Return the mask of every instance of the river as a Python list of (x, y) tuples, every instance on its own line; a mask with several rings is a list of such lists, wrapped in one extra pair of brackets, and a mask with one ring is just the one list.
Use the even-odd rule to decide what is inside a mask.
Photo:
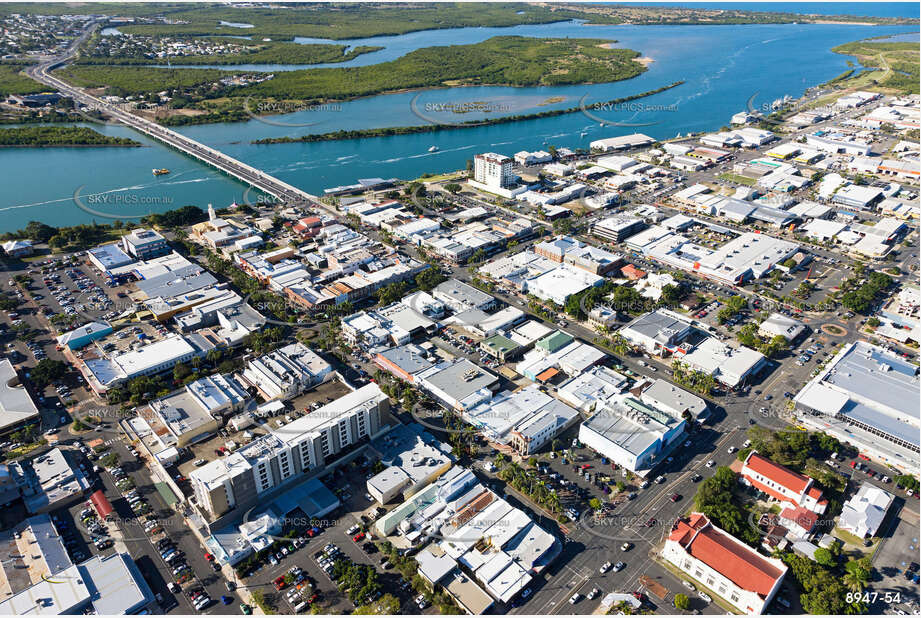
[[(587, 26), (570, 22), (535, 26), (441, 30), (337, 42), (344, 45), (381, 44), (384, 49), (335, 66), (354, 66), (393, 59), (420, 47), (478, 42), (499, 35), (608, 38), (653, 60), (644, 74), (630, 80), (598, 85), (530, 88), (486, 87), (454, 88), (383, 95), (246, 122), (182, 127), (182, 133), (311, 192), (369, 177), (415, 178), (424, 173), (461, 169), (475, 153), (491, 150), (510, 155), (521, 150), (552, 146), (587, 147), (591, 140), (640, 131), (658, 138), (723, 127), (734, 113), (744, 110), (752, 96), (756, 108), (786, 94), (799, 97), (807, 87), (831, 79), (847, 69), (848, 57), (829, 52), (836, 45), (867, 37), (904, 33), (907, 27), (839, 25), (650, 26)], [(59, 226), (90, 222), (94, 218), (74, 205), (73, 195), (93, 195), (92, 209), (134, 221), (140, 215), (190, 204), (221, 207), (244, 198), (244, 185), (124, 127), (103, 126), (98, 129), (107, 134), (132, 137), (146, 145), (141, 148), (72, 148), (0, 149), (4, 191), (0, 207), (0, 232), (21, 229), (31, 219)], [(293, 136), (339, 130), (423, 124), (429, 121), (466, 120), (592, 104), (657, 88), (682, 79), (686, 84), (639, 101), (641, 110), (593, 112), (598, 118), (640, 126), (599, 126), (599, 122), (579, 113), (536, 120), (429, 134), (317, 143), (253, 145), (250, 140), (276, 136)], [(449, 113), (429, 110), (472, 103), (491, 109), (491, 113)], [(152, 168), (169, 168), (172, 173), (154, 178)], [(433, 144), (439, 152), (427, 152)]]

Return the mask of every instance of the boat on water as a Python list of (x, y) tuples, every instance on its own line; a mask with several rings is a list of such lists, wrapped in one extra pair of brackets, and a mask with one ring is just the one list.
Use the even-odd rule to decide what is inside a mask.
[(166, 168), (154, 168), (152, 171), (153, 175), (157, 176), (162, 175), (169, 174), (170, 170)]
[(439, 148), (437, 146), (433, 145), (428, 150), (428, 152), (435, 152), (439, 151)]

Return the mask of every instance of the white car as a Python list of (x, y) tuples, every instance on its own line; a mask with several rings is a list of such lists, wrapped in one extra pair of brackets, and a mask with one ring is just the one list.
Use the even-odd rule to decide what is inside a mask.
[(702, 591), (698, 591), (698, 595), (700, 598), (708, 603), (712, 602), (712, 598), (709, 595)]
[(581, 600), (581, 594), (577, 593), (575, 593), (571, 598), (570, 596), (569, 602), (571, 605), (575, 605), (577, 603)]
[(605, 574), (612, 567), (612, 563), (609, 561), (599, 567), (599, 573), (601, 574)]
[(587, 595), (587, 599), (592, 600), (599, 594), (600, 594), (600, 590), (597, 588), (593, 588)]
[(686, 580), (682, 580), (682, 585), (689, 590), (694, 591), (696, 590), (696, 587), (690, 582)]
[(706, 467), (710, 468), (714, 466), (715, 465), (715, 461), (714, 460), (710, 460), (706, 463)]
[(735, 446), (729, 446), (727, 450), (727, 453), (732, 454), (737, 450)]

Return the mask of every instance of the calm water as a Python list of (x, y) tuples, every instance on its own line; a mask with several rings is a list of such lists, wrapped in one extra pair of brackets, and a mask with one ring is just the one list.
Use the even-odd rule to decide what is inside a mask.
[[(540, 88), (479, 87), (446, 89), (372, 97), (315, 110), (273, 116), (267, 121), (184, 127), (181, 132), (313, 193), (368, 177), (414, 178), (423, 173), (463, 168), (476, 152), (492, 150), (508, 154), (548, 146), (587, 147), (591, 140), (639, 131), (660, 138), (727, 125), (731, 114), (743, 110), (753, 94), (755, 107), (786, 94), (798, 97), (807, 87), (843, 73), (848, 57), (830, 53), (832, 46), (866, 37), (904, 33), (906, 28), (829, 25), (703, 26), (636, 27), (632, 26), (586, 26), (564, 23), (501, 29), (481, 28), (433, 31), (339, 43), (385, 45), (385, 49), (342, 64), (365, 64), (392, 59), (420, 47), (478, 42), (499, 34), (612, 39), (654, 60), (645, 74), (630, 80), (600, 85)], [(74, 191), (95, 210), (126, 218), (190, 204), (219, 207), (244, 198), (245, 187), (220, 173), (122, 127), (103, 127), (99, 130), (110, 135), (130, 136), (146, 145), (140, 149), (0, 149), (4, 191), (0, 203), (0, 231), (21, 229), (30, 219), (68, 226), (95, 218), (74, 205)], [(676, 111), (598, 111), (593, 114), (607, 121), (654, 124), (635, 127), (599, 126), (598, 121), (579, 113), (527, 122), (418, 135), (307, 144), (251, 145), (250, 140), (273, 136), (294, 136), (338, 130), (425, 124), (414, 109), (432, 121), (457, 121), (559, 108), (604, 101), (656, 88), (681, 79), (686, 84), (638, 102), (647, 106), (674, 106)], [(474, 102), (487, 106), (494, 112), (458, 114), (426, 110)], [(154, 178), (151, 168), (169, 167), (171, 174)], [(440, 152), (426, 152), (434, 144)]]
[(834, 15), (918, 18), (918, 7), (916, 2), (833, 2), (746, 2), (743, 6), (738, 3), (716, 2), (654, 2), (646, 3), (636, 3), (642, 6), (684, 6), (692, 8), (713, 9), (742, 9), (754, 11), (797, 13), (802, 14)]

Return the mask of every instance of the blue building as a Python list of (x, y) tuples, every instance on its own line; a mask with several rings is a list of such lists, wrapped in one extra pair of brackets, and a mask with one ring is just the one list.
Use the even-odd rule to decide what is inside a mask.
[(107, 322), (92, 322), (61, 335), (57, 339), (58, 343), (67, 347), (71, 350), (79, 349), (87, 345), (93, 341), (103, 337), (113, 332), (112, 326)]

